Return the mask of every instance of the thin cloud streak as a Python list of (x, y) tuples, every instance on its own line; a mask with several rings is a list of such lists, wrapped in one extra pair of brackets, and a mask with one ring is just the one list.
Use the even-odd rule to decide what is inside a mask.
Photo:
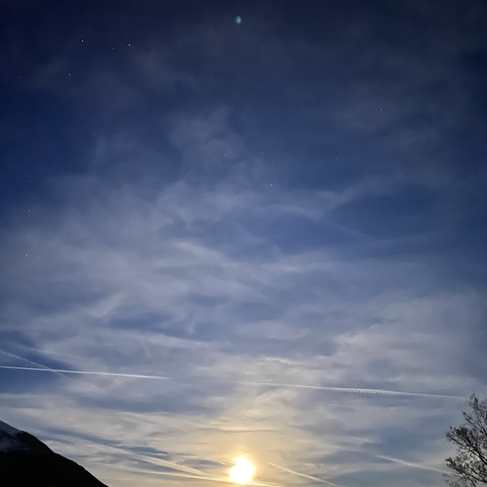
[[(122, 466), (123, 469), (145, 473), (156, 473), (160, 475), (174, 476), (179, 477), (222, 482), (231, 482), (231, 480), (222, 477), (207, 475), (206, 472), (183, 465), (172, 461), (166, 460), (149, 455), (138, 454), (130, 449), (130, 447), (125, 447), (110, 445), (97, 441), (90, 441), (101, 446), (105, 449), (128, 454), (131, 460), (138, 459), (151, 465), (176, 470), (176, 472), (153, 471), (146, 469), (135, 469), (130, 467)], [(275, 487), (271, 484), (253, 484), (268, 487)]]
[(270, 465), (277, 468), (289, 473), (312, 480), (313, 480), (330, 485), (335, 487), (339, 487), (335, 483), (316, 477), (298, 472), (295, 471), (290, 469), (276, 464), (270, 463), (268, 464)]
[(383, 395), (402, 396), (425, 397), (445, 398), (452, 399), (464, 399), (463, 396), (426, 393), (418, 393), (402, 391), (395, 391), (383, 389), (353, 388), (306, 385), (270, 382), (246, 381), (234, 381), (237, 383), (261, 385), (267, 385), (279, 387), (286, 387), (310, 389), (339, 392), (345, 392), (363, 394), (376, 394)]
[[(13, 354), (0, 354), (1, 418), (49, 441), (57, 452), (121, 480), (117, 487), (227, 483), (231, 459), (245, 455), (262, 465), (250, 486), (321, 484), (368, 487), (433, 487), (441, 482), (442, 460), (450, 455), (443, 433), (461, 417), (460, 406), (472, 390), (485, 395), (485, 291), (484, 253), (486, 117), (484, 84), (486, 31), (478, 21), (487, 10), (479, 0), (437, 8), (433, 0), (407, 3), (391, 0), (380, 10), (368, 2), (331, 2), (323, 9), (286, 1), (272, 9), (247, 7), (238, 26), (231, 6), (176, 9), (168, 2), (121, 2), (116, 12), (100, 4), (82, 11), (68, 1), (54, 17), (30, 0), (10, 0), (12, 27), (5, 35), (7, 104), (1, 109), (0, 126), (7, 127), (1, 260), (0, 345)], [(45, 39), (46, 24), (54, 35)]]
[[(235, 484), (230, 478), (205, 476), (193, 475), (175, 472), (165, 472), (150, 470), (137, 469), (129, 467), (121, 466), (123, 470), (141, 473), (148, 474), (154, 474), (158, 475), (171, 476), (201, 480), (205, 480), (221, 482)], [(258, 482), (250, 481), (245, 485), (251, 485), (259, 487), (284, 487), (280, 484)]]
[(401, 459), (382, 455), (374, 455), (375, 458), (383, 459), (388, 461), (409, 467), (425, 470), (433, 471), (438, 472), (443, 474), (447, 474), (448, 472), (447, 470), (434, 467), (406, 461)]
[(72, 374), (85, 375), (108, 376), (115, 377), (136, 378), (145, 379), (168, 380), (173, 379), (172, 377), (149, 375), (136, 374), (114, 373), (110, 372), (88, 371), (81, 371), (61, 369), (40, 368), (36, 367), (27, 367), (15, 366), (1, 365), (0, 368), (7, 369), (34, 371), (57, 373)]
[[(394, 396), (426, 397), (452, 399), (464, 399), (464, 396), (428, 393), (419, 393), (403, 391), (395, 391), (383, 389), (353, 388), (309, 385), (259, 381), (244, 381), (225, 379), (218, 379), (212, 379), (222, 382), (228, 382), (236, 384), (259, 385), (278, 387), (282, 387), (319, 390), (337, 392), (341, 392), (361, 394), (372, 394)], [(35, 371), (70, 374), (106, 376), (147, 379), (160, 380), (174, 380), (174, 377), (151, 375), (120, 373), (93, 371), (77, 371), (62, 369), (57, 369), (30, 367), (0, 365), (0, 368), (30, 371)]]
[[(34, 365), (37, 366), (41, 366), (41, 370), (46, 370), (45, 367), (42, 367), (42, 364), (39, 363), (30, 359), (23, 357), (19, 355), (10, 353), (0, 349), (0, 353), (11, 357), (14, 358), (29, 362)], [(71, 378), (71, 379), (87, 385), (94, 389), (100, 389), (100, 387), (90, 382), (88, 382), (79, 378)], [(52, 373), (56, 373), (59, 377), (64, 377), (63, 373), (59, 372), (55, 372), (54, 368)], [(30, 368), (35, 369), (38, 367), (27, 367)]]
[[(165, 475), (172, 476), (188, 478), (213, 481), (229, 483), (236, 484), (233, 480), (222, 477), (211, 477), (192, 475), (187, 475), (182, 473), (170, 472), (160, 472), (148, 471), (153, 473), (157, 473), (161, 475)], [(247, 485), (251, 485), (265, 487), (283, 487), (279, 484), (275, 484), (256, 482), (247, 482)], [(142, 471), (146, 473), (147, 471)]]
[[(107, 445), (96, 441), (96, 443), (108, 449), (130, 454), (131, 459), (137, 458), (152, 465), (154, 465), (177, 470), (177, 472), (170, 472), (156, 471), (145, 469), (136, 469), (132, 467), (120, 466), (125, 470), (143, 473), (145, 474), (150, 473), (161, 475), (212, 481), (230, 483), (234, 484), (235, 482), (228, 477), (208, 475), (204, 471), (185, 466), (178, 463), (147, 455), (138, 454), (130, 450), (130, 448), (123, 448), (119, 446)], [(250, 481), (246, 484), (260, 487), (284, 487), (280, 484)]]

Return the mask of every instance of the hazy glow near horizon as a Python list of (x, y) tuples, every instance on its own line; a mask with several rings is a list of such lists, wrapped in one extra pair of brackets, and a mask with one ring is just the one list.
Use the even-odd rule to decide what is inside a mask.
[(230, 476), (232, 480), (237, 483), (244, 484), (250, 481), (254, 472), (254, 469), (252, 465), (248, 460), (242, 458), (236, 459), (236, 465), (230, 469)]

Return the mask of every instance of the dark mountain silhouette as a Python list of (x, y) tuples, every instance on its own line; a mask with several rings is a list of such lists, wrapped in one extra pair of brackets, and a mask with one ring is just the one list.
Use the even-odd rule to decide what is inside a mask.
[(54, 452), (38, 439), (28, 433), (16, 429), (0, 420), (0, 487), (107, 487), (82, 467), (74, 462)]

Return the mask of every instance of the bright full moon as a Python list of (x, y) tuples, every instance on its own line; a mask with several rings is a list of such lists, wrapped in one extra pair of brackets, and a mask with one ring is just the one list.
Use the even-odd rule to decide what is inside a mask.
[(236, 465), (230, 469), (230, 476), (233, 481), (240, 484), (244, 484), (250, 481), (254, 472), (254, 468), (250, 462), (241, 458), (236, 460)]

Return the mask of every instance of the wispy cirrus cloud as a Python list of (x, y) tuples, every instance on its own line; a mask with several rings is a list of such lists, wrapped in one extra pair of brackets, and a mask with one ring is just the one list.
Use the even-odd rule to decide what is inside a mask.
[[(228, 462), (251, 445), (257, 460), (282, 465), (305, 476), (322, 478), (314, 469), (301, 469), (293, 460), (306, 462), (306, 450), (326, 452), (327, 439), (366, 436), (387, 439), (390, 426), (409, 429), (412, 419), (431, 415), (448, 406), (453, 416), (459, 402), (442, 396), (464, 396), (480, 384), (464, 374), (461, 363), (450, 361), (457, 348), (470, 346), (452, 335), (442, 314), (463, 319), (466, 327), (472, 321), (466, 312), (481, 314), (481, 298), (470, 292), (439, 291), (434, 271), (408, 259), (351, 259), (340, 253), (340, 247), (302, 249), (292, 252), (280, 246), (274, 230), (256, 235), (248, 225), (255, 213), (262, 221), (299, 214), (312, 225), (321, 211), (306, 195), (289, 195), (275, 188), (265, 193), (225, 184), (212, 191), (179, 183), (162, 189), (156, 197), (141, 195), (135, 187), (112, 188), (85, 180), (69, 181), (72, 206), (55, 216), (39, 211), (37, 220), (6, 234), (5, 282), (11, 299), (2, 306), (9, 328), (20, 330), (28, 339), (12, 352), (21, 357), (30, 349), (42, 357), (59, 357), (69, 368), (51, 367), (64, 376), (53, 389), (29, 396), (14, 396), (19, 409), (11, 418), (26, 416), (45, 423), (48, 433), (59, 417), (73, 417), (65, 427), (71, 431), (84, 431), (104, 438), (95, 455), (105, 458), (103, 441), (118, 441), (127, 453), (109, 454), (111, 463), (129, 464), (136, 445), (162, 446), (176, 458), (184, 452), (192, 458)], [(324, 479), (344, 486), (351, 474), (346, 446), (310, 462), (336, 465)], [(446, 427), (447, 418), (433, 428), (422, 425), (422, 435), (397, 450), (405, 455)], [(101, 418), (110, 410), (129, 423), (111, 432)], [(24, 367), (19, 360), (2, 354), (2, 373), (15, 370), (4, 367)], [(30, 406), (31, 397), (53, 413), (42, 418)], [(378, 439), (377, 447), (356, 445), (355, 450), (385, 456)], [(265, 482), (268, 474), (277, 482), (285, 480), (262, 464), (259, 479)], [(39, 375), (51, 365), (38, 359), (39, 367), (25, 367)], [(58, 444), (65, 453), (80, 455), (77, 442), (71, 448)], [(271, 451), (283, 441), (290, 446), (276, 455)], [(83, 383), (68, 378), (84, 371)], [(174, 377), (154, 385), (153, 377)], [(378, 465), (376, 472), (387, 471), (387, 463)], [(82, 205), (75, 202), (85, 187)], [(98, 464), (87, 450), (89, 464)], [(152, 442), (150, 431), (161, 431)], [(133, 433), (125, 436), (130, 423)], [(123, 431), (123, 441), (115, 431)]]
[[(81, 461), (103, 479), (141, 484), (226, 481), (228, 468), (238, 455), (247, 455), (257, 466), (255, 485), (301, 485), (319, 481), (345, 487), (353, 485), (436, 485), (449, 451), (442, 434), (457, 418), (461, 398), (486, 389), (484, 363), (485, 279), (481, 224), (485, 215), (483, 148), (473, 150), (485, 130), (485, 116), (470, 87), (482, 63), (464, 64), (484, 44), (485, 30), (477, 30), (471, 9), (453, 16), (437, 12), (432, 2), (403, 5), (391, 1), (379, 12), (366, 6), (340, 7), (319, 20), (320, 39), (304, 26), (317, 21), (308, 4), (294, 11), (283, 5), (269, 16), (260, 10), (237, 26), (232, 15), (190, 13), (187, 21), (156, 30), (145, 13), (134, 30), (129, 20), (122, 39), (116, 32), (118, 10), (100, 30), (91, 22), (104, 22), (105, 16), (82, 17), (54, 51), (34, 59), (25, 39), (9, 58), (1, 79), (11, 83), (9, 96), (27, 106), (44, 97), (26, 119), (1, 121), (5, 138), (18, 146), (4, 156), (36, 161), (14, 173), (43, 180), (19, 205), (8, 206), (0, 240), (2, 247), (0, 381), (4, 420), (36, 434), (59, 452)], [(19, 152), (27, 126), (46, 127), (31, 140), (28, 153)], [(69, 146), (61, 155), (45, 148)]]

